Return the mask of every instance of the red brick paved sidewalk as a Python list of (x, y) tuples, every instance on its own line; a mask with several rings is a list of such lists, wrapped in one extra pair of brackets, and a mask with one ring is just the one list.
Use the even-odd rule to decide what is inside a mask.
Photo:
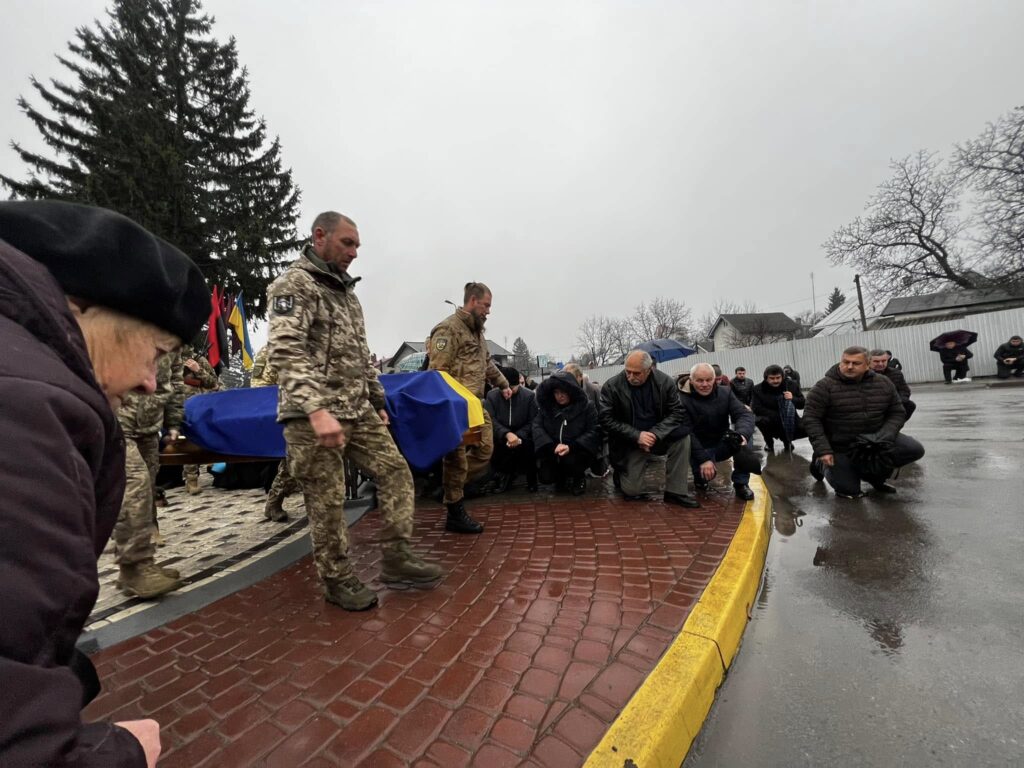
[[(442, 508), (433, 505), (417, 510), (417, 549), (441, 561), (451, 574), (434, 592), (381, 590), (379, 608), (355, 615), (324, 603), (310, 557), (264, 581), (150, 633), (101, 652), (94, 657), (105, 691), (86, 711), (87, 719), (155, 718), (163, 725), (164, 766), (388, 766), (541, 765), (562, 768), (581, 764), (674, 638), (730, 543), (744, 507), (729, 495), (709, 499), (702, 510), (601, 498), (539, 498), (473, 505), (473, 514), (488, 524), (482, 537), (444, 534)], [(379, 553), (373, 543), (380, 520), (373, 512), (352, 529), (360, 576), (378, 590)]]

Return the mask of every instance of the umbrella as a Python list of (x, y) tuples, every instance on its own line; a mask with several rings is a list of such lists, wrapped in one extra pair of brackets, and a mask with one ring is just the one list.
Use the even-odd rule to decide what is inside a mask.
[(661, 338), (639, 344), (637, 348), (648, 352), (655, 361), (659, 363), (688, 356), (696, 353), (696, 349), (685, 345), (674, 339)]
[(778, 403), (781, 421), (786, 443), (792, 443), (796, 432), (797, 414), (796, 409), (792, 401), (780, 396)]
[(959, 346), (969, 346), (978, 340), (978, 333), (972, 331), (962, 330), (953, 330), (941, 334), (929, 342), (931, 351), (938, 351), (942, 349), (946, 343), (953, 341)]

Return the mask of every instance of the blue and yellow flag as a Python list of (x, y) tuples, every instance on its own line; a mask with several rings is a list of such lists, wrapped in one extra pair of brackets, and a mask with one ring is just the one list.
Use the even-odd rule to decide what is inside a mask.
[(242, 359), (244, 370), (251, 370), (253, 366), (253, 353), (248, 334), (246, 319), (242, 298), (241, 291), (236, 297), (234, 304), (228, 319), (228, 323), (234, 330), (242, 346)]

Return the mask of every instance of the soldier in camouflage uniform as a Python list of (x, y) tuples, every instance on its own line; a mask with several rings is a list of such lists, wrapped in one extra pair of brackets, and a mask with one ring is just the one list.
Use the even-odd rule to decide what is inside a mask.
[[(483, 283), (466, 283), (464, 291), (464, 305), (436, 326), (431, 332), (427, 346), (430, 369), (447, 372), (464, 386), (475, 396), (482, 399), (486, 380), (501, 390), (506, 400), (512, 396), (510, 385), (490, 358), (483, 332), (484, 325), (492, 303), (492, 293)], [(493, 450), (493, 431), (489, 415), (485, 408), (480, 444), (469, 447), (461, 446), (445, 456), (443, 463), (444, 502), (448, 510), (446, 530), (462, 533), (481, 533), (484, 527), (466, 512), (463, 501), (466, 482), (477, 478), (487, 471)]]
[(383, 389), (371, 364), (361, 306), (353, 291), (357, 281), (346, 272), (360, 245), (356, 224), (338, 213), (328, 212), (319, 215), (312, 226), (312, 241), (294, 263), (267, 289), (270, 319), (268, 363), (279, 376), (278, 420), (283, 422), (290, 471), (302, 486), (318, 573), (324, 583), (326, 600), (351, 611), (371, 608), (378, 599), (356, 576), (349, 558), (349, 545), (343, 507), (345, 496), (344, 458), (376, 478), (382, 523), (381, 540), (383, 555), (380, 578), (383, 583), (401, 586), (433, 587), (444, 574), (438, 565), (424, 561), (412, 551), (409, 540), (413, 529), (414, 493), (411, 473), (388, 431)]
[[(183, 379), (186, 389), (186, 400), (194, 395), (220, 391), (222, 387), (218, 376), (205, 355), (198, 355), (190, 346), (186, 346), (181, 349), (184, 363)], [(191, 495), (197, 495), (202, 492), (199, 483), (200, 468), (198, 464), (190, 464), (183, 467), (183, 471), (187, 492)]]
[[(287, 496), (300, 492), (301, 488), (288, 469), (288, 461), (285, 459), (280, 462), (273, 482), (268, 492), (268, 497), (264, 511), (266, 519), (277, 522), (284, 522), (288, 520), (287, 514), (283, 508), (283, 501)], [(250, 382), (252, 387), (273, 386), (278, 385), (278, 377), (273, 367), (268, 364), (269, 345), (265, 345), (257, 353), (253, 366)]]
[(161, 356), (158, 366), (155, 392), (151, 394), (131, 392), (124, 396), (118, 412), (118, 418), (126, 439), (126, 489), (118, 519), (112, 537), (115, 543), (115, 561), (121, 570), (117, 585), (127, 594), (145, 598), (153, 598), (180, 587), (178, 570), (155, 566), (155, 551), (159, 536), (154, 495), (156, 476), (159, 469), (160, 429), (165, 428), (170, 439), (176, 439), (183, 416), (184, 388), (180, 351)]

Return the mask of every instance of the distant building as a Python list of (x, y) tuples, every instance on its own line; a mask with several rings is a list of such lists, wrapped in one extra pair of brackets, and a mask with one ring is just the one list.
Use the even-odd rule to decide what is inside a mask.
[[(426, 356), (425, 341), (405, 341), (391, 358), (385, 363), (384, 372), (389, 373), (419, 370)], [(491, 357), (498, 366), (510, 365), (512, 358), (512, 353), (491, 340), (487, 340), (488, 349)]]
[(879, 317), (869, 324), (870, 330), (880, 330), (962, 318), (968, 315), (1012, 309), (1024, 307), (1024, 295), (1015, 295), (999, 289), (962, 289), (930, 294), (892, 299), (886, 304)]
[[(864, 330), (861, 320), (856, 291), (846, 295), (846, 300), (832, 312), (820, 319), (811, 329), (813, 336), (822, 336), (837, 335), (860, 332)], [(865, 318), (870, 329), (872, 323), (880, 317), (883, 303), (875, 299), (865, 285), (863, 293), (865, 310)]]
[(799, 324), (783, 313), (746, 313), (744, 314), (726, 314), (720, 315), (713, 326), (709, 336), (715, 351), (761, 345), (794, 339), (800, 330)]

